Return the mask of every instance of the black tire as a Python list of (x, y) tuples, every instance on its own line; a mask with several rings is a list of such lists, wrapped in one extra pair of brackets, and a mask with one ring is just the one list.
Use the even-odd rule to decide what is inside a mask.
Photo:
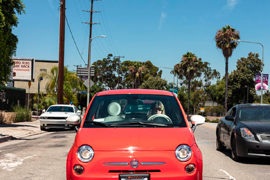
[(239, 161), (240, 159), (241, 158), (237, 155), (236, 148), (237, 144), (236, 143), (236, 138), (234, 137), (232, 137), (231, 144), (231, 155), (233, 160), (235, 161)]
[(40, 130), (45, 131), (45, 127), (40, 126)]
[(221, 151), (223, 151), (227, 148), (221, 143), (220, 139), (220, 135), (219, 132), (217, 132), (216, 139), (216, 150)]

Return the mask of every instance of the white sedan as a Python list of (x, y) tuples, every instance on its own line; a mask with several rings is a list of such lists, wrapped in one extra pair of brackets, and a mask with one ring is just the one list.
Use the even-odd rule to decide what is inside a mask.
[(68, 125), (66, 120), (69, 116), (73, 116), (76, 115), (80, 117), (81, 113), (81, 111), (77, 109), (74, 105), (58, 104), (57, 105), (53, 105), (48, 108), (47, 111), (43, 110), (43, 114), (40, 115), (40, 128), (41, 130), (45, 130), (47, 128), (72, 128), (75, 126), (71, 125)]

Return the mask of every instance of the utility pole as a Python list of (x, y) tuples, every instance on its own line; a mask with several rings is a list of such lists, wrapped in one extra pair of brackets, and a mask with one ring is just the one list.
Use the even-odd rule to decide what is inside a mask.
[[(117, 57), (121, 63), (120, 58), (124, 58), (124, 56), (114, 56), (115, 60)], [(118, 85), (117, 89), (119, 89), (119, 80), (120, 82), (119, 77), (119, 66), (118, 68)]]
[(87, 67), (88, 71), (88, 80), (89, 84), (88, 82), (87, 99), (87, 106), (89, 105), (90, 101), (90, 76), (91, 60), (91, 49), (92, 33), (92, 24), (101, 24), (99, 23), (93, 23), (92, 21), (92, 17), (93, 13), (99, 12), (101, 11), (93, 11), (93, 2), (95, 1), (99, 1), (97, 0), (91, 0), (91, 11), (87, 11), (85, 12), (90, 12), (90, 23), (89, 22), (85, 22), (86, 24), (90, 24), (89, 41), (88, 57), (88, 63)]
[(64, 54), (65, 30), (65, 0), (61, 0), (60, 7), (60, 24), (59, 47), (59, 58), (58, 75), (58, 96), (57, 100), (58, 104), (63, 104), (63, 87), (64, 69)]

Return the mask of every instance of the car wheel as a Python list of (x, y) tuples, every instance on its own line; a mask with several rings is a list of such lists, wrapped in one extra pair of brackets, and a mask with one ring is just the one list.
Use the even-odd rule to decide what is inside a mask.
[(45, 127), (41, 126), (40, 125), (40, 130), (45, 131)]
[(239, 161), (240, 159), (241, 158), (237, 155), (236, 148), (236, 139), (237, 138), (233, 137), (231, 143), (231, 151), (232, 159), (235, 161)]
[(216, 139), (216, 149), (219, 151), (223, 151), (227, 148), (221, 143), (220, 139), (220, 135), (218, 131)]

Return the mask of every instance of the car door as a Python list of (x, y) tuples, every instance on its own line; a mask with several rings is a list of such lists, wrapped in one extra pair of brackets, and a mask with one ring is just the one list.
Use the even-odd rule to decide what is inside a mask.
[[(233, 124), (234, 126), (234, 121), (228, 120), (227, 121), (224, 117), (225, 121), (224, 119), (224, 132), (223, 136), (225, 145), (228, 147), (230, 146), (230, 135)], [(231, 110), (229, 115), (233, 116), (235, 119), (236, 115), (236, 107), (233, 107)]]
[(225, 142), (224, 137), (225, 132), (226, 134), (226, 121), (228, 120), (225, 120), (226, 115), (227, 116), (231, 114), (232, 109), (231, 109), (226, 113), (225, 117), (224, 117), (221, 119), (220, 124), (220, 140), (223, 142)]

